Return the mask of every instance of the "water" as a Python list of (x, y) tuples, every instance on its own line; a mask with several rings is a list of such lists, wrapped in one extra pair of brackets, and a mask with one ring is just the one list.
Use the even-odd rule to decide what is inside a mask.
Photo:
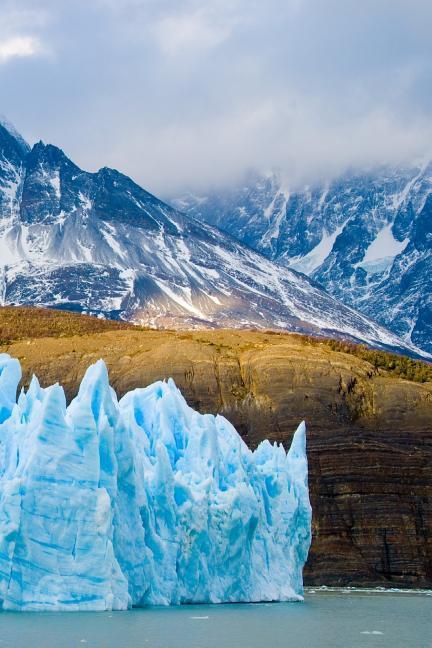
[(176, 608), (152, 608), (114, 613), (0, 613), (0, 648), (291, 648), (362, 648), (389, 647), (432, 648), (432, 596), (400, 593), (318, 592), (307, 592), (305, 604), (262, 604), (252, 605), (188, 606)]

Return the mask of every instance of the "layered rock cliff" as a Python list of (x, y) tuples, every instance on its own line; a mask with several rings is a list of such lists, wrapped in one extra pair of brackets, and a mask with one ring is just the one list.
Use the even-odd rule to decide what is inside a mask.
[(111, 382), (120, 395), (137, 386), (144, 386), (158, 379), (172, 377), (191, 405), (203, 412), (221, 412), (233, 423), (252, 448), (263, 438), (281, 441), (288, 447), (297, 424), (303, 418), (307, 423), (311, 498), (313, 509), (313, 542), (305, 572), (305, 584), (406, 586), (432, 587), (432, 383), (410, 382), (375, 367), (367, 361), (352, 354), (332, 350), (325, 342), (312, 342), (286, 334), (231, 331), (186, 332), (119, 330), (100, 333), (34, 340), (30, 338), (3, 345), (1, 349), (20, 359), (25, 372), (25, 382), (36, 372), (45, 386), (60, 380), (70, 398), (75, 394), (80, 380), (89, 364), (103, 357), (109, 368)]

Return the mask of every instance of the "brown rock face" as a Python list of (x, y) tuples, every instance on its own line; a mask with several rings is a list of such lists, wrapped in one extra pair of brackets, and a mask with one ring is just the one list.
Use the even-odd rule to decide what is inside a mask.
[(288, 448), (294, 429), (303, 418), (307, 421), (311, 500), (314, 513), (312, 546), (305, 572), (306, 584), (407, 586), (432, 587), (432, 384), (409, 382), (377, 370), (365, 360), (329, 349), (325, 344), (307, 344), (290, 335), (232, 331), (185, 333), (125, 330), (56, 339), (23, 340), (2, 348), (22, 361), (26, 382), (34, 371), (45, 385), (58, 381), (64, 385), (69, 398), (73, 396), (87, 366), (102, 356), (108, 364), (112, 384), (120, 395), (129, 389), (172, 376), (190, 404), (202, 412), (220, 412), (232, 421), (249, 445), (254, 447), (264, 438), (282, 442)]

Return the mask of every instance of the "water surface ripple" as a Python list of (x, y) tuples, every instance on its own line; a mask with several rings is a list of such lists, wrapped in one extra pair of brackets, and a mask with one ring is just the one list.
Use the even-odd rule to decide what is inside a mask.
[(312, 590), (307, 591), (304, 603), (286, 603), (239, 605), (200, 605), (177, 607), (136, 609), (128, 612), (74, 613), (0, 613), (0, 648), (160, 648), (352, 648), (399, 647), (432, 648), (432, 598), (429, 593), (408, 593), (336, 590)]

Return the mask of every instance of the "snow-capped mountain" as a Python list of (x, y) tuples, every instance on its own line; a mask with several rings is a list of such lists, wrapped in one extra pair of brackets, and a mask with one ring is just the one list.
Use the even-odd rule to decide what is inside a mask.
[(104, 168), (95, 173), (82, 172), (59, 148), (39, 142), (31, 150), (12, 129), (3, 124), (0, 131), (0, 304), (31, 304), (71, 309), (158, 326), (251, 326), (335, 335), (367, 342), (371, 345), (417, 351), (412, 345), (402, 343), (400, 339), (355, 310), (345, 307), (303, 275), (278, 265), (218, 230), (178, 211), (148, 193), (127, 177), (112, 169)]
[(197, 218), (220, 228), (272, 260), (306, 274), (319, 283), (333, 296), (378, 321), (406, 340), (432, 353), (432, 163), (422, 166), (382, 168), (360, 174), (347, 174), (327, 184), (306, 187), (293, 192), (286, 187), (279, 174), (273, 173), (266, 175), (251, 174), (240, 188), (209, 192), (207, 196), (188, 194), (172, 201), (174, 205)]

